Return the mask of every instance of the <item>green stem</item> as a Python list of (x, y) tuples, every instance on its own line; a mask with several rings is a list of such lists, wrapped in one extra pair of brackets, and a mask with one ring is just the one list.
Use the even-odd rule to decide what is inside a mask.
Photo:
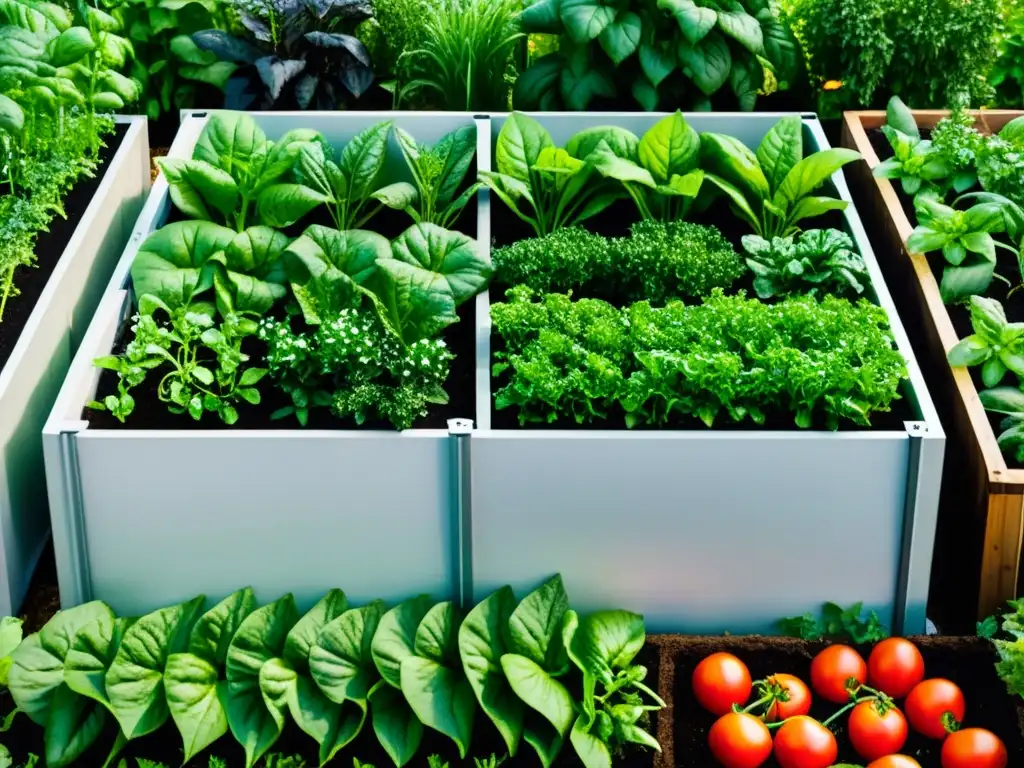
[(2, 296), (0, 296), (0, 320), (2, 320), (4, 311), (13, 283), (13, 276), (16, 265), (12, 265), (8, 270), (3, 289)]
[(824, 721), (822, 723), (823, 727), (827, 727), (833, 722), (845, 713), (861, 703), (878, 700), (877, 696), (874, 695), (855, 699), (846, 705)]

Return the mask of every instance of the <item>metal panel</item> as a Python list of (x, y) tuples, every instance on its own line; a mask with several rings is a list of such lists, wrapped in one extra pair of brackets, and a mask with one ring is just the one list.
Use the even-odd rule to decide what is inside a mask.
[(583, 611), (622, 606), (643, 613), (649, 632), (773, 632), (777, 618), (817, 610), (827, 599), (846, 604), (860, 601), (892, 621), (899, 564), (910, 440), (904, 433), (844, 434), (723, 432), (654, 432), (622, 434), (507, 432), (476, 433), (472, 439), (473, 598), (477, 601), (507, 582), (521, 595), (555, 572), (563, 574), (573, 606)]
[(266, 432), (230, 433), (153, 432), (120, 434), (85, 429), (76, 438), (91, 594), (82, 597), (103, 599), (122, 615), (135, 615), (202, 593), (218, 599), (242, 586), (251, 584), (264, 601), (291, 590), (306, 608), (331, 587), (341, 587), (356, 604), (379, 598), (394, 602), (423, 591), (445, 599), (454, 596), (450, 540), (450, 447), (446, 430), (397, 433)]
[(149, 186), (148, 140), (145, 117), (121, 117), (116, 120), (127, 128), (94, 195), (60, 257), (0, 375), (0, 568), (0, 614), (12, 614), (19, 608), (49, 532), (42, 447), (39, 435), (88, 321), (94, 311), (117, 258), (126, 241)]
[[(440, 597), (457, 597), (461, 552), (453, 519), (453, 463), (459, 455), (447, 430), (369, 431), (94, 430), (80, 419), (84, 404), (95, 397), (99, 376), (91, 361), (111, 350), (119, 322), (128, 307), (131, 263), (142, 240), (166, 221), (171, 209), (167, 184), (161, 177), (154, 186), (46, 426), (44, 438), (62, 604), (71, 605), (95, 598), (106, 600), (121, 613), (134, 614), (202, 592), (217, 598), (249, 583), (267, 600), (289, 590), (307, 606), (330, 587), (339, 586), (355, 601), (396, 600), (424, 591)], [(318, 129), (337, 147), (380, 120), (389, 119), (424, 142), (434, 142), (459, 126), (476, 124), (472, 115), (413, 115), (358, 113), (253, 113), (257, 122), (272, 139), (297, 126)], [(189, 158), (210, 113), (184, 117), (170, 155)], [(412, 179), (393, 139), (383, 174), (384, 180)]]

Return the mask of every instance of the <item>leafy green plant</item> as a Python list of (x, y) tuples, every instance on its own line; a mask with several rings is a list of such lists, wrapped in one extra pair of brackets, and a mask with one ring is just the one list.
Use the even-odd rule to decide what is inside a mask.
[(964, 110), (954, 110), (951, 114), (938, 122), (932, 133), (933, 148), (946, 163), (951, 170), (951, 184), (954, 191), (962, 193), (977, 185), (977, 172), (976, 168), (978, 156), (984, 148), (985, 139), (975, 127), (975, 118)]
[(326, 204), (338, 230), (359, 229), (385, 206), (397, 209), (406, 209), (416, 202), (416, 190), (405, 181), (380, 187), (378, 181), (384, 165), (387, 146), (392, 127), (392, 122), (383, 122), (364, 130), (345, 145), (337, 163), (332, 158), (332, 150), (321, 142), (313, 142), (302, 145), (294, 171), (299, 184), (291, 186), (306, 190), (310, 198)]
[(841, 230), (807, 230), (797, 237), (775, 238), (769, 241), (756, 235), (747, 235), (742, 238), (742, 245), (747, 254), (746, 264), (755, 273), (754, 288), (761, 299), (797, 293), (816, 295), (820, 292), (835, 294), (864, 292), (864, 283), (870, 279), (864, 259), (856, 252), (853, 241)]
[(684, 305), (676, 300), (659, 309), (643, 301), (620, 311), (597, 300), (572, 301), (568, 295), (549, 294), (540, 298), (523, 285), (507, 291), (508, 302), (491, 305), (493, 330), (505, 340), (506, 351), (496, 352), (492, 374), (505, 384), (494, 393), (497, 409), (516, 407), (521, 424), (554, 422), (565, 417), (582, 424), (621, 414), (628, 426), (669, 423), (697, 417), (709, 427), (724, 414), (734, 421), (764, 423), (769, 413), (791, 412), (798, 427), (810, 428), (817, 417), (834, 430), (842, 419), (868, 426), (872, 412), (888, 410), (907, 374), (904, 360), (896, 349), (884, 311), (862, 299), (855, 304), (827, 295), (820, 303), (812, 297), (789, 298), (773, 305), (715, 291), (699, 305)]
[(189, 0), (167, 3), (162, 0), (107, 0), (106, 4), (114, 6), (111, 13), (121, 21), (134, 50), (131, 74), (141, 85), (140, 101), (148, 117), (153, 120), (176, 109), (190, 108), (201, 102), (206, 89), (224, 89), (228, 80), (239, 66), (232, 61), (219, 61), (213, 53), (198, 49), (190, 34), (209, 28), (226, 29), (230, 23), (226, 3), (219, 0)]
[(887, 638), (889, 634), (875, 611), (871, 611), (867, 616), (863, 616), (863, 603), (856, 603), (847, 608), (831, 602), (823, 604), (819, 618), (809, 613), (800, 616), (783, 618), (777, 624), (784, 635), (795, 637), (808, 641), (828, 640), (861, 644), (873, 644)]
[(423, 28), (419, 47), (405, 52), (411, 79), (398, 92), (398, 104), (415, 94), (425, 99), (433, 108), (456, 111), (508, 111), (510, 104), (509, 72), (515, 47), (523, 35), (517, 31), (517, 16), (523, 6), (517, 0), (439, 0), (424, 5), (424, 18), (416, 20)]
[(324, 202), (324, 196), (315, 190), (300, 184), (282, 183), (283, 179), (309, 146), (319, 146), (316, 132), (305, 129), (292, 130), (276, 142), (269, 141), (250, 115), (236, 112), (220, 112), (210, 117), (196, 144), (192, 159), (160, 158), (155, 161), (169, 183), (171, 200), (189, 218), (211, 221), (218, 220), (241, 232), (256, 218), (262, 224), (275, 227), (289, 226)]
[(792, 0), (787, 5), (797, 36), (809, 55), (810, 77), (820, 87), (832, 86), (819, 94), (819, 111), (828, 117), (837, 116), (845, 109), (862, 109), (882, 105), (892, 94), (900, 94), (910, 102), (929, 108), (943, 108), (962, 103), (982, 105), (989, 101), (993, 92), (986, 79), (996, 55), (1000, 27), (999, 0), (859, 0), (853, 4), (842, 0)]
[(984, 623), (979, 625), (979, 635), (992, 641), (1000, 658), (995, 666), (996, 672), (1006, 685), (1008, 693), (1013, 696), (1024, 696), (1024, 600), (1018, 599), (1008, 601), (1007, 606), (1010, 610), (998, 617), (989, 617)]
[(374, 78), (370, 54), (363, 42), (353, 35), (357, 26), (373, 15), (370, 0), (327, 0), (317, 4), (279, 0), (253, 0), (237, 3), (240, 23), (249, 36), (241, 37), (220, 29), (201, 30), (192, 34), (192, 40), (201, 50), (213, 53), (222, 61), (238, 65), (224, 84), (225, 108), (238, 110), (297, 109), (333, 110), (342, 108), (361, 97), (372, 85)]
[(779, 18), (774, 4), (749, 0), (738, 0), (728, 3), (696, 3), (691, 0), (660, 0), (656, 3), (636, 1), (614, 3), (603, 0), (541, 0), (527, 6), (521, 17), (524, 32), (559, 35), (558, 50), (541, 58), (518, 78), (513, 97), (517, 110), (586, 110), (595, 99), (632, 98), (648, 112), (667, 106), (708, 109), (711, 96), (731, 91), (730, 103), (751, 111), (759, 94), (787, 88), (799, 76), (802, 65), (798, 47), (788, 26)]
[(909, 108), (896, 96), (889, 101), (887, 112), (887, 124), (882, 127), (882, 131), (893, 149), (894, 156), (880, 163), (873, 171), (875, 177), (890, 179), (899, 179), (904, 193), (914, 195), (950, 180), (953, 174), (953, 168), (948, 154), (937, 149), (931, 140), (922, 140), (919, 129)]
[[(699, 168), (701, 142), (697, 132), (688, 125), (678, 110), (674, 115), (661, 119), (636, 142), (636, 151), (623, 156), (618, 155), (607, 142), (602, 143), (585, 159), (603, 176), (620, 181), (636, 204), (640, 214), (645, 219), (655, 218), (666, 221), (674, 221), (686, 217), (701, 188), (704, 174)], [(625, 146), (632, 147), (633, 141)]]
[(618, 182), (607, 180), (603, 182), (586, 160), (596, 148), (609, 148), (627, 157), (635, 151), (638, 139), (629, 132), (618, 128), (601, 128), (584, 131), (572, 138), (565, 148), (556, 148), (548, 132), (536, 119), (516, 111), (506, 119), (498, 136), (495, 157), (496, 171), (480, 171), (481, 181), (540, 236), (580, 223), (598, 214), (625, 194)]
[(1008, 123), (996, 136), (989, 136), (977, 155), (977, 175), (982, 187), (988, 192), (1002, 195), (1020, 206), (1024, 206), (1024, 195), (1021, 191), (1021, 185), (1024, 181), (1024, 159), (1021, 154), (1024, 150), (1024, 119), (1018, 118)]
[(400, 128), (395, 129), (396, 138), (413, 177), (415, 188), (415, 200), (405, 208), (417, 223), (423, 222), (436, 224), (443, 227), (450, 227), (483, 184), (474, 183), (459, 194), (460, 189), (472, 163), (476, 148), (476, 132), (474, 126), (464, 126), (446, 135), (433, 147), (421, 145), (407, 132)]
[(915, 207), (919, 223), (905, 244), (910, 251), (924, 254), (940, 249), (947, 264), (944, 268), (940, 288), (943, 300), (948, 303), (985, 292), (995, 275), (997, 245), (1017, 253), (1015, 249), (995, 239), (991, 234), (1005, 231), (1005, 205), (991, 198), (987, 201), (977, 203), (967, 210), (958, 210), (928, 197), (918, 196)]
[(1018, 0), (1003, 0), (1001, 7), (1001, 15), (1004, 26), (1003, 32), (998, 39), (998, 57), (988, 74), (989, 83), (996, 90), (996, 97), (993, 103), (1000, 105), (1019, 104), (1024, 103), (1024, 5)]
[(544, 237), (527, 239), (495, 250), (493, 256), (498, 276), (507, 285), (525, 285), (540, 292), (584, 289), (589, 292), (626, 301), (647, 299), (658, 303), (670, 298), (699, 297), (717, 287), (728, 288), (743, 275), (743, 264), (731, 245), (716, 228), (687, 222), (642, 221), (632, 225), (629, 238), (604, 238), (577, 227), (558, 230)]
[[(97, 601), (62, 611), (14, 650), (9, 686), (18, 708), (44, 728), (48, 766), (69, 766), (95, 742), (112, 715), (121, 734), (114, 749), (172, 723), (182, 735), (187, 762), (229, 732), (245, 750), (247, 766), (302, 766), (304, 760), (271, 752), (289, 719), (319, 745), (319, 765), (327, 763), (371, 724), (380, 743), (399, 768), (416, 756), (425, 725), (451, 737), (465, 756), (478, 700), (499, 728), (519, 722), (519, 737), (553, 732), (548, 719), (556, 712), (586, 768), (610, 764), (609, 748), (628, 741), (657, 749), (657, 744), (642, 728), (645, 716), (664, 704), (643, 682), (647, 671), (632, 661), (646, 640), (641, 617), (624, 611), (607, 611), (581, 618), (571, 611), (560, 579), (556, 576), (517, 605), (510, 588), (502, 588), (466, 617), (450, 602), (436, 603), (424, 594), (387, 610), (381, 600), (353, 608), (341, 590), (331, 590), (308, 612), (300, 616), (291, 594), (259, 608), (250, 589), (239, 590), (205, 612), (201, 596), (129, 621)], [(549, 682), (537, 687), (527, 673), (535, 666)], [(544, 752), (553, 760), (562, 744)], [(211, 756), (210, 768), (224, 764)], [(354, 768), (371, 768), (354, 759)]]
[(735, 214), (749, 224), (757, 235), (765, 238), (786, 237), (799, 231), (798, 222), (832, 211), (845, 209), (847, 202), (825, 195), (812, 194), (844, 165), (860, 158), (860, 154), (852, 150), (835, 148), (816, 152), (804, 157), (801, 118), (794, 116), (781, 119), (766, 135), (755, 152), (733, 137), (718, 134), (706, 133), (700, 135), (702, 160), (706, 180), (715, 185), (728, 199)]

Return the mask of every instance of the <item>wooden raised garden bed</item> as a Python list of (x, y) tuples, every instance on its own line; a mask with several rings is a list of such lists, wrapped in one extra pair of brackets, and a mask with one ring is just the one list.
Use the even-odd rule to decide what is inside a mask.
[[(975, 618), (991, 614), (1001, 603), (1019, 593), (1021, 549), (1024, 532), (1024, 469), (1009, 466), (999, 447), (991, 420), (979, 400), (978, 391), (968, 368), (950, 368), (945, 356), (961, 337), (941, 296), (936, 274), (926, 255), (911, 253), (905, 245), (914, 228), (895, 185), (889, 179), (875, 178), (871, 172), (882, 161), (876, 148), (887, 145), (879, 130), (887, 118), (883, 111), (846, 112), (842, 143), (861, 152), (867, 162), (848, 165), (847, 172), (858, 205), (863, 212), (878, 260), (915, 349), (949, 439), (943, 479), (932, 583), (933, 617), (960, 627), (969, 627)], [(1023, 112), (999, 110), (976, 113), (976, 126), (985, 133), (995, 133)], [(930, 132), (948, 111), (914, 111), (919, 129)]]

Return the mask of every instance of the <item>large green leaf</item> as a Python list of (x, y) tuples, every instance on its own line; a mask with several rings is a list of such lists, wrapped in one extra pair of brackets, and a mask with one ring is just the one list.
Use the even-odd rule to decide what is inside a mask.
[(799, 161), (789, 172), (775, 194), (772, 201), (775, 205), (786, 210), (803, 197), (812, 193), (844, 165), (861, 158), (860, 154), (853, 150), (842, 148), (833, 148), (817, 152)]
[(725, 180), (741, 191), (748, 200), (764, 201), (771, 195), (769, 184), (755, 153), (739, 140), (732, 137), (719, 134), (705, 133), (700, 135), (701, 143), (702, 165), (704, 170)]
[(202, 657), (191, 653), (177, 653), (169, 656), (164, 673), (164, 682), (168, 707), (175, 725), (183, 740), (184, 758), (186, 762), (224, 735), (228, 729), (226, 704), (228, 688), (227, 680), (220, 680), (218, 668)]
[(125, 633), (115, 659), (105, 677), (106, 689), (111, 707), (127, 739), (134, 739), (153, 732), (165, 723), (169, 715), (163, 675), (169, 655), (185, 651), (188, 646), (189, 637), (205, 598), (200, 596), (189, 601), (150, 613), (132, 625)]
[(777, 190), (789, 173), (803, 157), (802, 121), (799, 116), (783, 117), (772, 127), (761, 141), (756, 154), (757, 159), (772, 191)]
[(228, 173), (236, 180), (243, 177), (248, 171), (253, 154), (265, 147), (267, 138), (250, 114), (242, 112), (216, 112), (210, 117), (197, 142), (193, 154), (193, 158), (213, 165)]
[(615, 21), (617, 13), (615, 5), (611, 0), (561, 0), (560, 9), (560, 16), (565, 27), (574, 42), (580, 44), (587, 43), (602, 34), (608, 26)]
[(64, 685), (56, 689), (44, 733), (46, 765), (52, 768), (63, 768), (74, 764), (89, 748), (96, 740), (102, 731), (107, 719), (107, 710), (100, 704), (92, 699), (77, 695)]
[(639, 47), (638, 57), (642, 69), (649, 83), (656, 88), (674, 71), (677, 65), (676, 54), (665, 40), (656, 42), (642, 42)]
[(0, 94), (0, 130), (16, 135), (20, 134), (24, 126), (24, 113), (21, 107), (13, 100), (5, 95)]
[(45, 726), (50, 716), (51, 706), (54, 695), (64, 682), (64, 668), (65, 660), (73, 645), (74, 638), (78, 631), (95, 620), (108, 618), (113, 622), (113, 613), (107, 605), (99, 601), (94, 601), (60, 611), (38, 632), (27, 637), (12, 654), (12, 663), (8, 675), (8, 686), (17, 707), (39, 725)]
[(515, 112), (506, 119), (498, 136), (495, 153), (496, 166), (499, 173), (517, 180), (525, 182), (530, 178), (529, 170), (536, 164), (541, 151), (554, 145), (548, 132), (536, 119), (522, 113)]
[(371, 689), (380, 679), (380, 674), (373, 661), (371, 645), (378, 626), (384, 613), (384, 603), (379, 600), (363, 607), (346, 611), (325, 625), (319, 633), (315, 644), (309, 653), (309, 664), (312, 678), (330, 700), (339, 703), (349, 700), (366, 701)]
[(986, 410), (1008, 415), (1015, 415), (1024, 414), (1024, 393), (1018, 387), (999, 387), (979, 392), (979, 399)]
[(611, 683), (614, 676), (613, 670), (627, 666), (642, 648), (646, 638), (642, 616), (622, 610), (601, 611), (587, 616), (580, 620), (576, 613), (570, 610), (565, 615), (563, 632), (569, 657), (585, 674), (589, 674), (605, 685)]
[(420, 595), (396, 606), (387, 612), (381, 619), (371, 644), (371, 655), (382, 677), (393, 687), (400, 688), (400, 665), (405, 658), (414, 655), (414, 642), (417, 629), (422, 619), (434, 604), (429, 595)]
[(246, 768), (251, 768), (273, 745), (280, 735), (283, 722), (279, 711), (271, 711), (266, 704), (260, 685), (261, 670), (265, 664), (282, 656), (287, 635), (299, 618), (293, 596), (289, 594), (272, 603), (257, 609), (245, 618), (230, 643), (226, 664), (228, 689), (226, 706), (229, 728), (246, 753)]
[(212, 211), (216, 211), (222, 220), (227, 220), (238, 204), (239, 194), (237, 184), (230, 174), (210, 164), (201, 161), (170, 158), (158, 158), (156, 162), (168, 183), (171, 198), (177, 208), (190, 218), (205, 220), (213, 220)]
[(585, 768), (612, 768), (612, 756), (607, 744), (591, 732), (583, 714), (576, 721), (571, 731), (570, 740)]
[(64, 31), (49, 44), (50, 64), (57, 67), (64, 67), (74, 64), (96, 49), (97, 45), (89, 29), (81, 26), (75, 26)]
[(560, 638), (564, 617), (569, 608), (569, 601), (560, 575), (555, 575), (523, 599), (510, 616), (509, 623), (510, 651), (529, 659), (555, 676), (565, 673), (568, 663), (566, 649)]
[(940, 288), (940, 292), (944, 302), (949, 303), (975, 295), (984, 293), (993, 279), (995, 263), (985, 258), (972, 257), (966, 260), (959, 266), (946, 266), (943, 272)]
[(340, 156), (339, 168), (348, 182), (348, 197), (354, 201), (366, 200), (374, 190), (377, 179), (384, 164), (388, 140), (392, 126), (392, 122), (382, 122), (370, 127), (359, 134), (346, 144)]
[(232, 230), (207, 221), (186, 221), (168, 224), (152, 234), (142, 243), (132, 263), (131, 272), (135, 296), (154, 295), (172, 309), (188, 305), (197, 296), (213, 286), (212, 258), (220, 254), (234, 240), (236, 233)]
[(699, 43), (714, 27), (717, 21), (717, 13), (712, 9), (699, 6), (694, 0), (658, 0), (658, 8), (669, 12), (676, 20), (686, 40), (692, 45)]
[(455, 308), (485, 288), (493, 271), (490, 260), (474, 240), (464, 235), (430, 224), (425, 223), (412, 226), (392, 243), (392, 258), (379, 261), (378, 266), (388, 279), (381, 292), (381, 299), (388, 312), (392, 324), (406, 343), (429, 337), (456, 321)]
[(432, 660), (440, 664), (456, 667), (459, 662), (459, 653), (458, 634), (462, 616), (460, 611), (450, 600), (433, 605), (419, 623), (414, 638), (413, 648), (415, 655)]
[(663, 118), (644, 134), (639, 143), (638, 154), (641, 165), (649, 171), (658, 184), (667, 184), (673, 175), (683, 176), (698, 167), (700, 160), (700, 139), (696, 131), (687, 124), (681, 113), (677, 111), (674, 115)]
[(559, 91), (567, 109), (578, 111), (586, 110), (595, 97), (612, 98), (617, 94), (611, 71), (602, 61), (595, 60), (589, 46), (579, 46), (569, 55), (560, 74)]
[(285, 228), (294, 224), (320, 205), (329, 201), (328, 197), (316, 190), (301, 184), (286, 183), (288, 184), (275, 184), (268, 187), (260, 194), (257, 203), (257, 215), (262, 223), (270, 227)]
[(559, 12), (561, 0), (537, 0), (531, 3), (524, 2), (524, 7), (519, 20), (523, 31), (529, 33), (558, 34), (563, 31), (563, 28)]
[(712, 32), (696, 43), (680, 40), (677, 49), (677, 57), (683, 71), (705, 95), (709, 96), (717, 92), (728, 80), (733, 64), (733, 59), (728, 44), (722, 35)]
[(285, 644), (284, 657), (295, 669), (301, 672), (309, 669), (309, 656), (323, 627), (345, 612), (348, 607), (348, 601), (343, 591), (339, 589), (331, 589), (313, 608), (302, 617), (288, 633)]
[(502, 669), (501, 659), (506, 650), (505, 636), (516, 600), (511, 588), (506, 586), (491, 595), (470, 611), (459, 629), (458, 645), (464, 671), (481, 707), (501, 733), (510, 756), (515, 756), (523, 729), (524, 712), (523, 703), (513, 692)]
[(564, 686), (540, 666), (526, 657), (515, 654), (504, 654), (499, 661), (509, 684), (517, 697), (530, 707), (541, 714), (556, 730), (563, 739), (572, 726), (575, 713), (572, 696)]
[(617, 66), (631, 56), (637, 49), (640, 42), (642, 27), (641, 18), (635, 13), (630, 11), (620, 13), (613, 22), (606, 26), (599, 36), (599, 42), (602, 48)]
[(243, 622), (257, 607), (256, 599), (251, 588), (246, 587), (231, 594), (208, 611), (198, 618), (191, 634), (187, 651), (206, 660), (216, 667), (223, 667), (226, 662), (229, 647), (233, 637)]
[(413, 711), (422, 723), (450, 737), (458, 746), (460, 757), (465, 758), (468, 752), (476, 704), (473, 691), (461, 670), (444, 666), (430, 659), (409, 655), (400, 663), (401, 690)]
[(369, 694), (373, 726), (379, 741), (397, 768), (402, 768), (415, 754), (422, 740), (423, 727), (399, 689), (391, 685), (384, 679), (373, 686)]
[(741, 3), (736, 0), (718, 0), (720, 8), (717, 14), (718, 27), (722, 32), (735, 40), (752, 54), (763, 55), (765, 51), (764, 42), (761, 26), (757, 19), (746, 11)]
[(288, 293), (285, 287), (287, 279), (283, 256), (289, 240), (285, 235), (265, 226), (249, 227), (235, 237), (222, 254), (212, 258), (224, 268), (215, 272), (215, 284), (218, 306), (222, 314), (231, 311), (245, 311), (263, 314)]
[(78, 630), (65, 660), (64, 681), (74, 692), (98, 702), (109, 708), (110, 702), (106, 689), (106, 674), (114, 661), (126, 630), (131, 623), (125, 619), (115, 619), (112, 613), (105, 612)]

